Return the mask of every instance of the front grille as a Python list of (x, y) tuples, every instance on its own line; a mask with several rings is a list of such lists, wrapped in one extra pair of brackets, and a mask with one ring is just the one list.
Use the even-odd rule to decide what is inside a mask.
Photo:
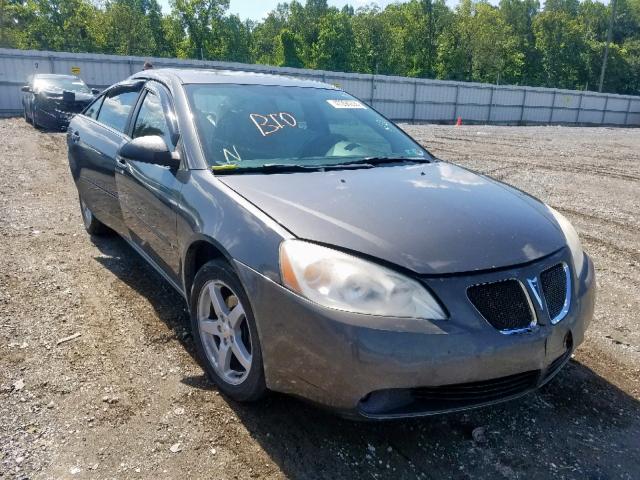
[(422, 387), (407, 389), (396, 389), (376, 391), (371, 393), (361, 400), (359, 407), (361, 412), (370, 417), (381, 416), (430, 414), (467, 409), (498, 402), (516, 397), (536, 387), (540, 378), (540, 371), (536, 370), (483, 381), (432, 387)]
[(468, 298), (475, 307), (488, 322), (498, 330), (505, 331), (524, 329), (534, 323), (535, 319), (528, 297), (521, 284), (518, 280), (511, 279), (502, 281), (472, 286), (467, 291)]
[(540, 278), (542, 288), (547, 306), (548, 312), (552, 323), (558, 323), (566, 313), (565, 303), (568, 299), (568, 285), (566, 267), (564, 263), (559, 263), (542, 272)]
[(53, 105), (54, 109), (65, 112), (74, 113), (78, 113), (82, 111), (87, 106), (89, 102), (85, 101), (77, 100), (51, 100), (51, 104)]

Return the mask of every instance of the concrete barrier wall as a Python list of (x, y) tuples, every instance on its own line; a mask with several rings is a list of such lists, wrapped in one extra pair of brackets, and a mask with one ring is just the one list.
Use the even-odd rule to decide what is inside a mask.
[[(238, 70), (278, 74), (311, 79), (334, 84), (371, 105), (391, 119), (398, 122), (416, 122), (453, 123), (460, 116), (466, 123), (519, 124), (558, 124), (640, 126), (640, 97), (566, 90), (433, 80), (380, 75), (345, 73), (222, 62), (159, 58), (150, 58), (155, 67), (200, 68)], [(0, 117), (20, 114), (22, 110), (20, 88), (32, 73), (53, 73), (68, 74), (79, 70), (79, 74), (91, 87), (104, 88), (125, 78), (139, 70), (148, 58), (94, 54), (0, 49)]]

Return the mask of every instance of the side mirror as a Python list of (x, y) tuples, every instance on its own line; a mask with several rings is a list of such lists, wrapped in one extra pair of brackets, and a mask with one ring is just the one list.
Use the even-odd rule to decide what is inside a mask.
[(93, 95), (98, 95), (101, 91), (101, 90), (96, 88), (92, 88), (91, 91)]
[(121, 146), (117, 154), (126, 159), (150, 164), (154, 164), (168, 167), (172, 169), (177, 169), (180, 164), (180, 160), (178, 156), (171, 153), (166, 143), (162, 137), (153, 135), (154, 136), (144, 136), (136, 138)]
[(26, 85), (21, 87), (21, 91), (26, 93), (30, 93), (32, 92), (32, 88), (30, 86)]

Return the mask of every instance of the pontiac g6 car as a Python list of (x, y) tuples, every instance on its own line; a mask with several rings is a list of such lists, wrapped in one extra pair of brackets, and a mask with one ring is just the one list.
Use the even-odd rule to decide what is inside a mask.
[(594, 268), (570, 223), (557, 211), (517, 189), (436, 158), (372, 108), (337, 88), (316, 82), (253, 73), (150, 69), (104, 91), (83, 113), (73, 118), (68, 131), (69, 165), (78, 189), (83, 221), (90, 235), (115, 230), (184, 297), (189, 306), (194, 342), (204, 369), (220, 390), (237, 401), (257, 400), (269, 390), (300, 396), (348, 415), (376, 419), (426, 415), (464, 409), (515, 399), (547, 383), (562, 367), (582, 340), (593, 314), (595, 293)]

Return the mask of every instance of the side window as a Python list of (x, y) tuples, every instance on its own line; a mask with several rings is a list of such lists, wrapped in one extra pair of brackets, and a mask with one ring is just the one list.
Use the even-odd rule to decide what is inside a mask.
[(149, 91), (146, 95), (139, 111), (134, 127), (132, 137), (134, 138), (144, 136), (156, 135), (162, 137), (170, 148), (176, 148), (172, 141), (169, 127), (162, 106), (161, 99), (154, 93)]
[(101, 123), (123, 133), (126, 126), (128, 116), (137, 99), (139, 92), (134, 91), (132, 92), (126, 92), (109, 97), (105, 97), (102, 106), (99, 111), (97, 120)]
[(85, 110), (84, 115), (88, 117), (93, 119), (97, 119), (98, 113), (104, 99), (104, 96), (102, 96), (97, 99)]

